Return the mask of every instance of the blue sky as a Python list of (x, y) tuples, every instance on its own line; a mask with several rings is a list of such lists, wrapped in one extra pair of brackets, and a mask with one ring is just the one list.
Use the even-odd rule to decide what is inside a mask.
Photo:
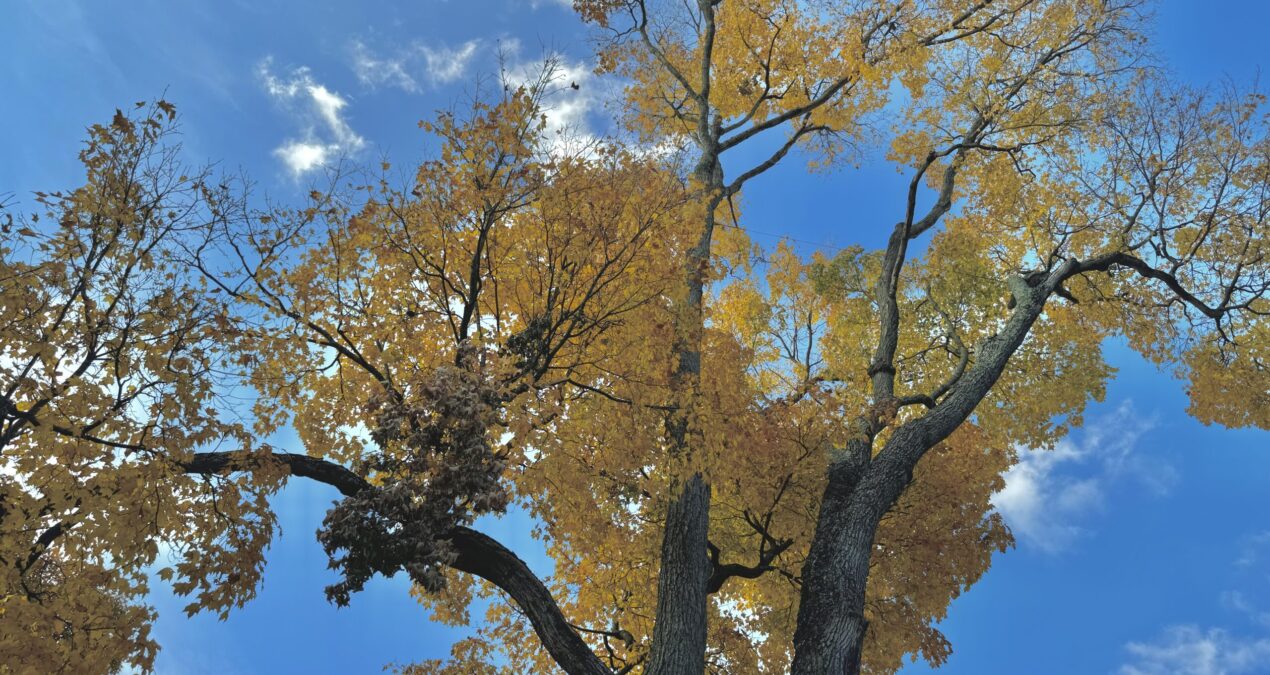
[[(115, 108), (163, 94), (180, 107), (188, 157), (247, 172), (258, 192), (284, 202), (306, 193), (321, 160), (340, 156), (412, 166), (428, 148), (415, 122), (465, 99), (476, 76), (495, 72), (499, 52), (513, 68), (557, 50), (580, 89), (558, 98), (554, 121), (601, 125), (606, 86), (589, 75), (587, 34), (560, 0), (340, 3), (288, 0), (250, 2), (6, 0), (0, 22), (0, 191), (30, 205), (30, 191), (71, 186), (82, 176), (75, 158), (85, 125), (109, 119)], [(1270, 438), (1264, 433), (1205, 427), (1186, 417), (1182, 384), (1134, 357), (1123, 345), (1109, 344), (1110, 360), (1120, 370), (1104, 403), (1091, 407), (1087, 425), (1049, 454), (1026, 454), (997, 501), (1019, 539), (1017, 548), (997, 558), (987, 577), (954, 603), (943, 626), (956, 651), (941, 674), (1031, 673), (1209, 674), (1270, 673)], [(156, 592), (162, 673), (378, 672), (383, 664), (443, 656), (462, 630), (432, 626), (402, 579), (377, 579), (341, 611), (324, 601), (321, 588), (332, 580), (312, 535), (335, 492), (296, 480), (277, 501), (284, 535), (274, 543), (260, 598), (224, 623), (203, 615), (187, 620), (179, 610), (184, 601)], [(867, 157), (862, 168), (807, 176), (796, 161), (764, 177), (749, 190), (744, 218), (756, 232), (790, 233), (804, 252), (819, 246), (876, 245), (899, 211), (904, 177)], [(1263, 30), (1270, 22), (1270, 3), (1242, 0), (1215, 3), (1169, 0), (1157, 5), (1155, 50), (1180, 79), (1200, 86), (1226, 77), (1247, 86), (1266, 62)], [(543, 571), (550, 569), (528, 537), (528, 520), (514, 516), (481, 524)], [(850, 213), (826, 212), (824, 204), (852, 204)]]

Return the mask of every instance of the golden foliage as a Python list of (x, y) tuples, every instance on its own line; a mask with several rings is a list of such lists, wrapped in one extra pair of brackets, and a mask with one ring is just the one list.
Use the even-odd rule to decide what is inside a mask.
[[(82, 673), (153, 665), (146, 576), (169, 546), (171, 562), (154, 573), (194, 599), (187, 610), (225, 613), (254, 596), (273, 522), (267, 501), (288, 471), (262, 439), (290, 424), (309, 456), (349, 470), (371, 487), (332, 508), (319, 535), (342, 578), (327, 594), (342, 604), (373, 575), (405, 571), (437, 621), (466, 623), (472, 598), (498, 596), (493, 586), (454, 571), (453, 529), (515, 504), (532, 514), (555, 567), (548, 585), (567, 619), (614, 670), (644, 663), (653, 631), (662, 532), (674, 480), (696, 471), (711, 485), (708, 552), (719, 577), (709, 604), (707, 664), (717, 672), (781, 672), (789, 666), (803, 572), (831, 466), (853, 442), (876, 454), (900, 426), (928, 414), (985, 358), (1024, 289), (1065, 273), (1001, 376), (957, 430), (933, 443), (875, 532), (866, 599), (865, 671), (894, 673), (909, 654), (942, 664), (952, 648), (934, 625), (1012, 540), (988, 501), (1020, 446), (1047, 447), (1068, 431), (1112, 375), (1100, 346), (1115, 336), (1190, 380), (1192, 413), (1205, 422), (1267, 428), (1266, 225), (1270, 156), (1259, 99), (1204, 96), (1138, 81), (1123, 68), (1137, 48), (1132, 3), (1048, 0), (984, 9), (991, 3), (753, 0), (707, 4), (711, 41), (680, 3), (576, 0), (584, 19), (618, 30), (601, 51), (601, 68), (627, 77), (625, 124), (645, 143), (694, 146), (704, 158), (691, 172), (665, 154), (606, 140), (567, 150), (551, 145), (543, 116), (544, 81), (421, 125), (441, 146), (403, 188), (380, 176), (314, 193), (303, 207), (256, 212), (204, 172), (185, 173), (165, 139), (176, 113), (162, 100), (90, 129), (83, 188), (39, 197), (46, 212), (3, 227), (0, 269), (0, 661), (55, 663)], [(914, 174), (910, 194), (894, 196), (901, 222), (886, 253), (854, 248), (804, 259), (783, 244), (765, 252), (748, 240), (730, 199), (798, 144), (823, 164), (877, 135), (890, 119), (890, 159)], [(546, 672), (554, 667), (515, 605), (495, 601), (476, 635), (455, 645), (452, 660), (403, 667), (417, 673)], [(726, 183), (718, 156), (767, 130), (785, 130), (787, 142), (766, 162)], [(874, 360), (888, 329), (878, 318), (887, 301), (897, 310), (891, 389), (878, 389)], [(196, 453), (230, 448), (233, 462), (188, 476)], [(679, 387), (680, 356), (700, 348), (700, 381)], [(692, 306), (692, 276), (705, 280), (700, 325), (686, 326)], [(244, 384), (255, 392), (251, 410), (227, 394)], [(925, 219), (917, 196), (937, 202)]]

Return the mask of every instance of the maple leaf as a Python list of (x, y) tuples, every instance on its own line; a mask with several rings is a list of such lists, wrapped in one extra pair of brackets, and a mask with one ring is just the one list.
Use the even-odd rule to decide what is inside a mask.
[(131, 120), (120, 110), (117, 108), (111, 123), (112, 127), (126, 134), (132, 134), (135, 127)]

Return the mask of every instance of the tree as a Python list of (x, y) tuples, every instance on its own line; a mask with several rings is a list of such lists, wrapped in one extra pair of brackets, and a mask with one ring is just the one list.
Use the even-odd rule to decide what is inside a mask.
[[(1041, 448), (1058, 440), (1110, 377), (1099, 346), (1114, 334), (1190, 381), (1191, 412), (1206, 422), (1267, 428), (1266, 233), (1270, 154), (1260, 97), (1185, 91), (1142, 68), (1136, 3), (1097, 1), (795, 3), (791, 0), (702, 1), (694, 5), (579, 0), (575, 5), (600, 31), (602, 68), (627, 78), (625, 123), (636, 142), (556, 143), (541, 120), (552, 74), (424, 126), (442, 146), (403, 189), (380, 176), (352, 182), (342, 174), (300, 208), (255, 210), (232, 184), (180, 169), (162, 141), (173, 116), (166, 101), (90, 131), (85, 188), (46, 198), (49, 214), (4, 231), (4, 330), (3, 557), (6, 661), (35, 641), (72, 671), (150, 664), (149, 611), (136, 603), (161, 542), (176, 548), (177, 591), (197, 594), (188, 611), (224, 611), (251, 598), (271, 528), (267, 497), (292, 475), (333, 485), (343, 494), (318, 534), (341, 578), (327, 595), (342, 605), (374, 574), (407, 573), (438, 620), (464, 621), (472, 594), (503, 593), (476, 637), (456, 645), (452, 662), (416, 664), (409, 672), (493, 672), (492, 653), (521, 672), (894, 672), (909, 653), (940, 664), (952, 648), (932, 625), (1012, 539), (988, 503), (1018, 444)], [(892, 120), (891, 158), (912, 174), (886, 248), (801, 259), (786, 247), (759, 251), (743, 232), (744, 186), (800, 149), (821, 164), (844, 161), (888, 120)], [(515, 501), (536, 516), (557, 569), (548, 581), (470, 523)], [(286, 423), (298, 430), (305, 453), (282, 452), (262, 440)], [(730, 176), (723, 161), (744, 146), (770, 155)]]
[(230, 444), (248, 457), (255, 446), (251, 435), (213, 408), (219, 400), (219, 339), (225, 311), (177, 256), (183, 235), (216, 214), (206, 172), (183, 173), (176, 148), (167, 144), (176, 118), (172, 104), (161, 101), (116, 114), (110, 124), (93, 126), (80, 157), (86, 170), (85, 186), (66, 193), (36, 194), (44, 210), (16, 223), (10, 215), (0, 227), (0, 527), (0, 661), (7, 671), (107, 672), (128, 663), (148, 669), (158, 646), (148, 637), (153, 611), (136, 602), (148, 592), (148, 568), (167, 544), (177, 564), (158, 573), (183, 592), (198, 594), (195, 606), (223, 613), (254, 596), (273, 519), (263, 498), (279, 484), (261, 464), (248, 480), (188, 474), (181, 468), (199, 450)]

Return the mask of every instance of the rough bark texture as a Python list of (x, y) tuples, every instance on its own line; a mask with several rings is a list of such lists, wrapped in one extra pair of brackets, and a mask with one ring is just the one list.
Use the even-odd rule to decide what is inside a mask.
[(864, 602), (874, 535), (881, 517), (892, 507), (910, 481), (914, 468), (925, 452), (950, 435), (970, 415), (1002, 373), (1008, 361), (1022, 343), (1041, 312), (1049, 295), (1075, 262), (1065, 264), (1034, 286), (1017, 277), (1009, 283), (1018, 304), (1001, 332), (984, 342), (973, 366), (939, 404), (923, 416), (899, 427), (873, 461), (866, 461), (862, 471), (854, 468), (861, 459), (849, 452), (832, 463), (814, 537), (803, 569), (800, 611), (794, 641), (795, 654), (792, 671), (796, 675), (821, 675), (827, 673), (858, 673), (865, 629)]
[(658, 595), (653, 644), (646, 673), (654, 674), (704, 673), (707, 617), (706, 612), (707, 586), (711, 571), (706, 543), (708, 534), (710, 489), (700, 474), (694, 474), (669, 506), (660, 560)]
[[(612, 674), (570, 625), (546, 587), (516, 554), (488, 536), (461, 525), (449, 531), (446, 537), (453, 543), (457, 556), (451, 565), (454, 569), (481, 577), (503, 590), (526, 615), (546, 649), (565, 672), (571, 675)], [(358, 475), (338, 464), (305, 455), (290, 453), (277, 453), (270, 456), (287, 464), (292, 475), (308, 478), (333, 486), (345, 496), (352, 496), (373, 487)], [(256, 461), (236, 453), (215, 452), (197, 454), (181, 468), (188, 474), (218, 474), (247, 468), (242, 463)]]
[[(871, 450), (871, 441), (861, 438), (850, 443), (843, 457), (832, 464), (811, 548), (803, 569), (803, 584), (794, 643), (803, 647), (796, 651), (792, 668), (794, 673), (838, 673), (858, 671), (867, 623), (863, 615), (864, 597), (873, 532), (867, 527), (867, 520), (858, 519), (848, 524), (834, 522), (833, 518), (859, 513), (848, 504), (868, 462)], [(837, 645), (854, 645), (854, 649), (838, 649)]]

